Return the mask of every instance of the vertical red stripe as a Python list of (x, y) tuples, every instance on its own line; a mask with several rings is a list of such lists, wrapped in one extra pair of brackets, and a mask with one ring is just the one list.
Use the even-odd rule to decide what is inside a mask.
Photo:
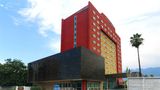
[(87, 90), (87, 84), (86, 80), (82, 80), (82, 90)]

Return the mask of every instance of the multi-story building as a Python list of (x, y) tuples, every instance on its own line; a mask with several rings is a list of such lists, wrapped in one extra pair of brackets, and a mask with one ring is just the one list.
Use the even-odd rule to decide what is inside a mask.
[(122, 73), (121, 54), (120, 38), (117, 34), (114, 27), (107, 17), (102, 13), (99, 13), (95, 7), (89, 2), (88, 5), (83, 8), (77, 12), (67, 18), (62, 20), (61, 47), (61, 53), (60, 53), (46, 57), (30, 63), (28, 64), (29, 76), (28, 74), (29, 78), (28, 81), (37, 85), (41, 86), (43, 90), (108, 90), (108, 88), (114, 88), (122, 79), (114, 77), (113, 76), (118, 73)]
[(105, 59), (105, 74), (111, 74), (122, 73), (121, 51), (121, 43), (120, 38), (117, 34), (115, 29), (113, 25), (107, 17), (103, 13), (99, 13), (95, 7), (89, 2), (87, 6), (83, 8), (67, 18), (62, 20), (61, 43), (61, 52), (77, 47), (82, 46), (87, 48), (98, 55), (100, 55), (104, 57)]

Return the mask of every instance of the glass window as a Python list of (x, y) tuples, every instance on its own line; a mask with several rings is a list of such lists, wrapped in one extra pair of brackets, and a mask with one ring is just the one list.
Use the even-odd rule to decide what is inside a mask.
[(68, 82), (69, 81), (65, 82), (59, 82), (54, 84), (53, 90), (81, 90), (81, 81), (74, 81)]
[(76, 23), (77, 25), (77, 16), (74, 16), (74, 38), (73, 36), (74, 40), (74, 47), (76, 47), (76, 38), (77, 28)]
[(94, 43), (92, 44), (96, 44), (96, 41), (95, 40), (91, 41)]
[(95, 33), (96, 29), (95, 28), (92, 29)]
[(74, 31), (74, 39), (76, 37), (76, 33)]
[(96, 47), (93, 47), (93, 50), (96, 50)]
[(95, 14), (96, 14), (94, 10), (92, 11), (94, 15)]
[(110, 30), (109, 26), (108, 28), (107, 26), (108, 30)]
[(100, 46), (99, 42), (98, 44), (97, 42), (97, 46)]
[(103, 28), (103, 25), (101, 25), (101, 28)]
[(99, 18), (99, 16), (97, 15), (98, 20)]
[(96, 26), (96, 25), (93, 21), (93, 25)]
[(99, 21), (97, 20), (98, 25), (99, 23)]
[(87, 82), (87, 90), (100, 90), (100, 82)]
[(74, 49), (76, 46), (76, 42), (74, 42)]
[(112, 37), (112, 34), (109, 35)]
[(97, 35), (100, 35), (99, 31), (98, 33), (97, 31)]
[(91, 35), (95, 38), (97, 36), (94, 34)]
[(104, 28), (105, 31), (108, 29)]
[(100, 40), (99, 36), (97, 39), (98, 40)]
[(97, 27), (98, 31), (100, 28), (98, 25)]
[(92, 16), (93, 20), (97, 20), (96, 19), (93, 15), (93, 18)]
[(103, 20), (100, 21), (103, 23)]

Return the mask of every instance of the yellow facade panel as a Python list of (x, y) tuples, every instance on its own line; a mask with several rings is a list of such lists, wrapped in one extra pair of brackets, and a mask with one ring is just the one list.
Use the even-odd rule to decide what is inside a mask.
[(104, 57), (105, 61), (105, 74), (112, 74), (117, 73), (116, 66), (116, 46), (114, 42), (105, 34), (102, 32), (101, 33), (101, 55)]

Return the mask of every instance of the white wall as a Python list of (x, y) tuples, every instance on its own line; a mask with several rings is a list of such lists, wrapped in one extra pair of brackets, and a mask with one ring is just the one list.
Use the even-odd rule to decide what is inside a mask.
[(140, 77), (142, 78), (138, 77), (131, 77), (129, 78), (128, 79), (128, 90), (160, 90), (160, 78), (152, 77)]

